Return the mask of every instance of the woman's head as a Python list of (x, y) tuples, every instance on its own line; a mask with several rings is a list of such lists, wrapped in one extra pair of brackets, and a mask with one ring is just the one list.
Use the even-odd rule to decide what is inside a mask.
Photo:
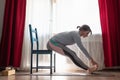
[(78, 26), (77, 25), (78, 30), (79, 28), (80, 36), (87, 37), (89, 33), (90, 34), (91, 33), (92, 35), (92, 32), (89, 26), (85, 24), (86, 25)]

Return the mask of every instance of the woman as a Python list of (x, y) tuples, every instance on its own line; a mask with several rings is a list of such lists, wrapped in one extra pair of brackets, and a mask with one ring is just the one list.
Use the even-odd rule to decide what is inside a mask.
[[(84, 37), (84, 38), (88, 36), (91, 32), (92, 35), (92, 32), (89, 26), (87, 25), (81, 25), (83, 26), (78, 26), (76, 27), (80, 30), (78, 31), (63, 32), (58, 34), (57, 34), (51, 38), (48, 42), (47, 47), (49, 50), (53, 50), (61, 54), (62, 55), (68, 56), (74, 63), (75, 64), (81, 68), (84, 68), (82, 69), (86, 70), (87, 73), (91, 73), (95, 71), (96, 70), (97, 70), (98, 65), (92, 58), (84, 47), (81, 41), (81, 38), (79, 37)], [(84, 64), (80, 58), (76, 55), (76, 53), (67, 47), (65, 46), (74, 44), (76, 43), (78, 46), (83, 52), (89, 60), (93, 66), (89, 68), (88, 66)]]

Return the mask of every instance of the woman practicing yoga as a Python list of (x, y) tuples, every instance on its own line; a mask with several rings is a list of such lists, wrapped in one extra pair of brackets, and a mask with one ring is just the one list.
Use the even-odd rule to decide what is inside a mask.
[[(53, 50), (62, 55), (69, 57), (73, 62), (75, 64), (81, 68), (85, 70), (86, 70), (87, 73), (91, 73), (97, 70), (98, 66), (98, 65), (89, 54), (85, 48), (84, 47), (81, 41), (81, 37), (85, 38), (86, 37), (91, 33), (92, 35), (92, 32), (89, 26), (87, 25), (81, 25), (83, 26), (78, 26), (76, 27), (80, 30), (78, 31), (72, 31), (59, 33), (52, 37), (48, 42), (47, 47), (49, 50)], [(67, 45), (71, 45), (75, 44), (76, 43), (78, 47), (79, 47), (89, 60), (92, 65), (92, 67), (88, 67), (87, 65), (83, 63), (81, 59), (77, 56), (75, 52), (68, 48)]]

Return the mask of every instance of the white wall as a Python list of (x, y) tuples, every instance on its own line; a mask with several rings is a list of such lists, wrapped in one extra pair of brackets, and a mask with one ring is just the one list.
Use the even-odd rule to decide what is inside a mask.
[(3, 22), (4, 10), (5, 4), (5, 0), (0, 0), (0, 42), (1, 40), (2, 30)]

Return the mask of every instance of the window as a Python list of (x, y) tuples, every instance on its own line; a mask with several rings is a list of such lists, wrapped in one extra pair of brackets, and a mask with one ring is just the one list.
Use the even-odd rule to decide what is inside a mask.
[(96, 0), (56, 0), (56, 2), (53, 6), (53, 26), (54, 24), (53, 31), (55, 33), (64, 31), (75, 30), (76, 30), (76, 26), (86, 24), (90, 25), (91, 28), (93, 32), (93, 34), (97, 34), (100, 33), (101, 35), (101, 30), (100, 23), (99, 14), (98, 1)]

